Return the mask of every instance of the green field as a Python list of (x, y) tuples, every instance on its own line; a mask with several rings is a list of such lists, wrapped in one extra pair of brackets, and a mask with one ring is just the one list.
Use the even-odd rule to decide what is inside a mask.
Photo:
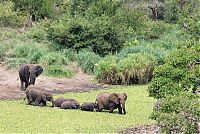
[[(33, 132), (40, 133), (38, 132), (45, 133), (80, 133), (78, 132), (84, 133), (93, 132), (91, 133), (110, 132), (116, 132), (124, 129), (128, 127), (145, 124), (150, 124), (154, 123), (149, 117), (152, 111), (153, 102), (156, 101), (152, 98), (148, 97), (147, 86), (149, 85), (144, 85), (142, 86), (114, 87), (108, 90), (102, 90), (80, 93), (68, 93), (64, 94), (54, 95), (56, 99), (61, 96), (68, 98), (76, 98), (79, 102), (94, 101), (97, 95), (101, 92), (123, 92), (127, 93), (128, 97), (126, 103), (126, 107), (127, 115), (119, 115), (117, 110), (114, 111), (114, 113), (102, 112), (86, 112), (79, 110), (63, 110), (58, 108), (44, 107), (39, 107), (26, 105), (23, 100), (9, 101), (0, 101), (0, 133), (10, 133), (14, 132), (19, 133), (28, 133)], [(50, 103), (47, 104), (50, 105)]]

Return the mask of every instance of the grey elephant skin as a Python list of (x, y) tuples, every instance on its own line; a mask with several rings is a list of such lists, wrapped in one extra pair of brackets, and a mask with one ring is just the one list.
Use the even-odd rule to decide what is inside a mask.
[[(19, 71), (19, 76), (21, 83), (21, 90), (24, 91), (25, 91), (28, 86), (30, 85), (34, 85), (35, 83), (36, 77), (37, 77), (42, 74), (43, 70), (43, 69), (40, 65), (30, 64), (24, 64), (20, 66)], [(24, 88), (24, 84), (25, 82), (25, 86)]]
[(77, 109), (81, 106), (80, 105), (77, 101), (72, 101), (68, 100), (70, 101), (65, 101), (62, 103), (60, 108), (63, 109)]
[(41, 90), (44, 90), (40, 87), (38, 87), (34, 85), (30, 85), (30, 87), (29, 85), (26, 91), (25, 90), (27, 101), (28, 99), (28, 105), (31, 105), (32, 102), (35, 102), (35, 105), (38, 106), (46, 106), (46, 102), (48, 101), (52, 102), (52, 107), (54, 107), (54, 102), (53, 95), (50, 93), (48, 93), (44, 91)]
[(84, 111), (92, 111), (93, 113), (94, 109), (97, 109), (97, 104), (93, 102), (85, 102), (83, 103), (82, 104), (80, 107), (81, 110)]
[(61, 107), (61, 104), (65, 101), (73, 101), (78, 102), (74, 99), (68, 99), (61, 97), (62, 98), (57, 98), (54, 103), (54, 106), (57, 107)]
[(109, 93), (103, 92), (105, 93), (100, 93), (97, 97), (96, 99), (98, 110), (96, 111), (100, 112), (104, 109), (109, 110), (110, 113), (112, 113), (114, 109), (117, 109), (118, 107), (119, 114), (122, 114), (123, 111), (123, 114), (126, 114), (125, 105), (125, 101), (127, 100), (127, 96), (126, 93)]

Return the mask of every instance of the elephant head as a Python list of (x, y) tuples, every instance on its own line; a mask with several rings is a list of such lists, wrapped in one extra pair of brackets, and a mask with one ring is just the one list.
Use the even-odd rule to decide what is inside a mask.
[(115, 103), (117, 106), (118, 104), (119, 109), (119, 113), (122, 114), (122, 110), (124, 114), (126, 114), (125, 107), (125, 101), (127, 100), (127, 96), (126, 93), (111, 93), (109, 96), (109, 101)]
[(33, 85), (35, 84), (35, 80), (37, 76), (38, 77), (41, 73), (42, 75), (43, 69), (40, 65), (36, 65), (29, 68), (31, 69), (29, 69), (30, 75), (30, 84)]
[(52, 107), (54, 107), (54, 100), (52, 94), (47, 93), (43, 93), (45, 94), (42, 94), (42, 100), (46, 102), (47, 101), (53, 102), (52, 103)]

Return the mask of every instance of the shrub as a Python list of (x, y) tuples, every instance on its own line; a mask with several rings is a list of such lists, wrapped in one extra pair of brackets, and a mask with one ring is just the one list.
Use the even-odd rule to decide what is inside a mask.
[(71, 61), (75, 61), (77, 58), (76, 52), (74, 50), (70, 49), (63, 49), (62, 52), (63, 55)]
[(199, 121), (200, 117), (200, 109), (199, 96), (191, 93), (190, 93), (183, 92), (178, 95), (174, 96), (174, 95), (167, 96), (166, 98), (161, 100), (161, 105), (160, 103), (161, 108), (158, 110), (154, 110), (153, 115), (152, 113), (152, 118), (159, 122), (158, 123), (158, 124), (161, 128), (162, 133), (174, 133), (172, 132), (179, 133), (187, 133), (185, 134), (197, 133), (197, 122)]
[(65, 65), (69, 64), (69, 62), (68, 58), (67, 58), (59, 52), (51, 52), (45, 55), (40, 59), (40, 63), (44, 65), (44, 66), (59, 65)]
[(152, 76), (153, 70), (156, 64), (154, 57), (150, 55), (138, 53), (134, 53), (136, 54), (129, 54), (127, 58), (120, 59), (118, 62), (116, 56), (107, 56), (100, 61), (98, 63), (95, 69), (95, 74), (98, 80), (101, 82), (112, 84), (127, 84), (125, 85), (132, 84), (136, 84), (141, 83), (139, 84), (145, 83), (151, 80), (152, 78)]
[[(154, 77), (152, 81), (152, 83), (149, 87), (149, 90), (150, 96), (157, 98), (162, 98), (167, 96), (168, 95), (174, 95), (179, 94), (180, 91), (186, 91), (190, 90), (190, 88), (193, 82), (192, 83), (190, 79), (193, 75), (195, 78), (197, 74), (194, 74), (193, 71), (188, 68), (188, 64), (192, 61), (194, 61), (196, 56), (198, 57), (195, 53), (191, 53), (189, 49), (179, 49), (171, 52), (171, 53), (168, 57), (165, 64), (163, 65), (158, 66), (154, 71)], [(194, 47), (191, 51), (195, 51)], [(190, 53), (190, 55), (186, 55), (186, 53)]]
[(60, 77), (64, 77), (69, 78), (73, 77), (74, 73), (74, 72), (69, 69), (63, 67), (58, 65), (50, 65), (52, 66), (48, 66), (46, 70), (45, 68), (45, 73), (47, 76)]
[(136, 54), (129, 54), (128, 57), (121, 60), (117, 63), (117, 65), (119, 69), (123, 76), (123, 78), (121, 84), (133, 84), (138, 83), (143, 84), (141, 83), (146, 83), (152, 79), (153, 74), (153, 70), (156, 64), (154, 57), (150, 55), (138, 53), (134, 53)]
[(119, 84), (120, 78), (120, 73), (118, 68), (117, 67), (117, 60), (115, 56), (109, 55), (105, 57), (97, 63), (95, 70), (95, 75), (99, 82), (103, 82), (109, 84)]
[(200, 54), (199, 53), (199, 44), (190, 41), (185, 44), (181, 44), (180, 48), (175, 50), (171, 52), (167, 59), (165, 64), (157, 67), (154, 72), (154, 77), (151, 84), (148, 89), (149, 89), (149, 93), (151, 97), (157, 98), (161, 98), (161, 109), (157, 111), (154, 111), (153, 115), (153, 119), (157, 120), (161, 127), (163, 132), (168, 133), (196, 133), (199, 121), (200, 117), (200, 109), (199, 96), (195, 94), (192, 94), (192, 91), (199, 88), (199, 70), (200, 66), (193, 62), (195, 61), (199, 61)]
[(97, 55), (93, 52), (86, 51), (82, 51), (78, 53), (77, 56), (77, 61), (80, 66), (83, 70), (85, 72), (90, 74), (94, 73), (95, 64), (97, 64), (97, 62), (102, 58), (98, 55)]
[(32, 27), (27, 33), (26, 31), (27, 36), (32, 39), (36, 39), (38, 41), (44, 41), (42, 40), (46, 39), (46, 32), (43, 26), (42, 28), (40, 24), (39, 26)]
[(23, 64), (27, 64), (28, 63), (27, 59), (23, 58), (10, 58), (6, 59), (5, 63), (9, 69), (11, 68), (15, 68), (13, 69), (18, 68)]

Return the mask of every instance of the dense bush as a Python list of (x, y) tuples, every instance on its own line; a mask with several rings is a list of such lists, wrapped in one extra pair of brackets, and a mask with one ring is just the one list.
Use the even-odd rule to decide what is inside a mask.
[(40, 63), (45, 66), (58, 65), (65, 65), (69, 64), (69, 59), (65, 57), (65, 56), (58, 52), (51, 52), (45, 55), (40, 59)]
[[(143, 25), (141, 19), (141, 14), (130, 9), (122, 6), (122, 3), (117, 1), (110, 1), (104, 0), (102, 1), (94, 2), (85, 10), (84, 15), (80, 14), (75, 16), (66, 15), (58, 20), (53, 22), (48, 31), (48, 35), (49, 39), (54, 41), (68, 48), (72, 48), (76, 50), (79, 50), (83, 48), (90, 48), (96, 53), (100, 55), (104, 56), (110, 53), (114, 53), (119, 51), (123, 48), (123, 44), (127, 38), (130, 38), (140, 32)], [(72, 9), (70, 7), (69, 11), (70, 13)]]
[(97, 79), (101, 82), (103, 82), (111, 84), (126, 84), (126, 85), (130, 84), (134, 84), (138, 83), (143, 84), (141, 83), (146, 83), (152, 79), (152, 76), (153, 70), (156, 64), (156, 62), (153, 56), (145, 54), (138, 53), (135, 53), (127, 55), (127, 57), (119, 60), (120, 61), (117, 61), (117, 57), (113, 56), (108, 56), (103, 59), (99, 62), (98, 63), (96, 67), (95, 72)]
[(95, 65), (96, 65), (101, 58), (98, 54), (97, 56), (94, 52), (84, 51), (82, 51), (78, 53), (77, 56), (77, 61), (80, 66), (84, 72), (91, 74), (95, 73), (94, 72)]
[(145, 38), (150, 39), (156, 39), (160, 38), (161, 35), (167, 30), (171, 29), (173, 27), (167, 23), (166, 23), (163, 21), (151, 21), (146, 23), (146, 28), (145, 28), (146, 30), (144, 34)]
[(10, 69), (14, 69), (18, 68), (23, 64), (27, 64), (28, 63), (27, 59), (23, 58), (9, 58), (5, 60), (5, 64), (8, 66), (6, 67)]
[(154, 109), (152, 116), (157, 122), (158, 120), (158, 124), (161, 128), (161, 131), (164, 133), (186, 133), (184, 134), (198, 133), (196, 128), (200, 129), (197, 125), (200, 119), (200, 107), (199, 96), (192, 93), (183, 93), (183, 92), (178, 95), (174, 96), (167, 96), (164, 100), (163, 98), (160, 104), (160, 106), (161, 106), (159, 110)]
[[(150, 96), (152, 96), (156, 98), (162, 98), (167, 96), (168, 95), (175, 95), (179, 93), (181, 91), (191, 91), (191, 87), (194, 83), (194, 81), (191, 81), (191, 78), (198, 78), (198, 74), (193, 72), (199, 68), (197, 64), (194, 69), (191, 69), (191, 67), (188, 67), (192, 61), (197, 60), (198, 60), (200, 55), (199, 52), (199, 48), (198, 44), (195, 44), (191, 47), (187, 48), (186, 46), (182, 48), (172, 51), (170, 55), (168, 57), (165, 64), (160, 66), (155, 69), (154, 74), (154, 78), (151, 85), (149, 86), (149, 90)], [(187, 45), (190, 45), (189, 41)]]
[(52, 66), (48, 66), (45, 70), (45, 75), (55, 77), (64, 77), (69, 78), (73, 77), (74, 73), (72, 70), (62, 67), (58, 65), (50, 65)]
[(22, 26), (25, 20), (25, 17), (21, 16), (19, 13), (19, 12), (14, 11), (14, 3), (10, 1), (1, 1), (0, 4), (0, 26), (9, 27), (17, 27)]
[(156, 67), (154, 73), (154, 77), (151, 84), (148, 89), (149, 89), (149, 93), (151, 97), (157, 98), (161, 98), (160, 110), (155, 110), (153, 114), (153, 118), (158, 121), (158, 123), (161, 127), (163, 132), (168, 133), (197, 133), (197, 121), (199, 124), (200, 113), (200, 109), (199, 96), (195, 94), (192, 94), (192, 91), (199, 89), (199, 70), (200, 66), (194, 62), (200, 61), (199, 60), (200, 55), (199, 50), (199, 44), (190, 41), (183, 44), (181, 44), (179, 49), (173, 50), (168, 57), (165, 64), (160, 66)]

